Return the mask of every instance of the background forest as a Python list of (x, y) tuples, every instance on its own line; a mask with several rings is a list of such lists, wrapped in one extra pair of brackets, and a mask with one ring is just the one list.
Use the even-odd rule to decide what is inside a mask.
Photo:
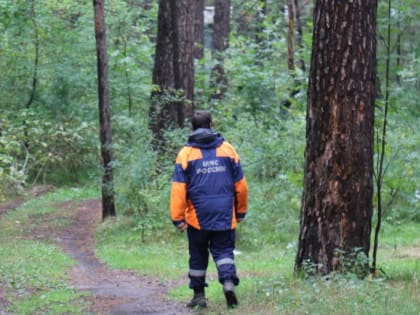
[[(233, 0), (229, 46), (224, 53), (224, 69), (228, 85), (223, 98), (214, 98), (214, 87), (211, 83), (211, 70), (217, 62), (211, 55), (212, 24), (206, 24), (204, 57), (195, 61), (195, 109), (209, 109), (213, 115), (215, 129), (237, 148), (250, 188), (250, 207), (247, 219), (239, 228), (239, 243), (245, 248), (257, 248), (263, 245), (293, 247), (298, 234), (299, 216), (302, 188), (305, 136), (306, 90), (312, 38), (312, 1), (300, 1), (301, 41), (297, 41), (299, 34), (295, 30), (294, 70), (289, 65), (287, 1), (273, 1)], [(46, 183), (61, 187), (99, 187), (101, 171), (99, 145), (96, 55), (92, 3), (88, 1), (48, 0), (14, 1), (0, 0), (0, 201), (22, 193), (35, 184)], [(112, 116), (115, 187), (118, 223), (109, 229), (127, 227), (143, 242), (167, 241), (178, 233), (170, 223), (168, 210), (169, 188), (175, 156), (190, 130), (189, 126), (165, 131), (166, 150), (158, 152), (153, 145), (153, 136), (148, 124), (153, 89), (152, 78), (157, 27), (158, 1), (138, 0), (113, 0), (106, 3), (110, 99)], [(384, 118), (385, 90), (389, 91), (385, 153), (385, 174), (382, 188), (383, 228), (409, 226), (420, 223), (420, 134), (418, 130), (420, 123), (420, 48), (417, 31), (420, 27), (420, 10), (416, 0), (382, 1), (378, 1), (378, 23), (377, 78), (379, 85), (375, 112), (377, 141), (375, 163), (378, 159)]]
[[(99, 155), (95, 44), (91, 3), (40, 0), (29, 2), (1, 1), (0, 6), (1, 49), (0, 140), (0, 196), (17, 192), (36, 183), (53, 183), (57, 185), (83, 184), (97, 179), (100, 172)], [(244, 234), (252, 241), (254, 233), (272, 242), (281, 237), (282, 228), (296, 229), (297, 215), (300, 204), (304, 142), (307, 73), (311, 42), (311, 3), (303, 2), (300, 17), (303, 28), (302, 47), (296, 46), (294, 58), (297, 64), (294, 76), (289, 75), (287, 44), (288, 25), (287, 8), (281, 1), (267, 1), (264, 16), (258, 1), (232, 1), (230, 46), (225, 53), (224, 65), (229, 85), (224, 99), (211, 99), (210, 73), (214, 63), (210, 51), (212, 25), (206, 24), (205, 57), (196, 61), (195, 107), (211, 110), (214, 116), (215, 128), (238, 147), (246, 174), (251, 185), (251, 209), (248, 232)], [(106, 7), (111, 103), (118, 212), (135, 217), (136, 224), (166, 225), (161, 218), (166, 215), (169, 182), (176, 152), (185, 141), (189, 130), (171, 130), (164, 135), (169, 149), (158, 153), (151, 147), (152, 135), (148, 128), (154, 47), (158, 4), (153, 1), (110, 1)], [(392, 3), (390, 21), (388, 17), (388, 2), (380, 0), (378, 12), (378, 80), (381, 84), (378, 94), (376, 113), (378, 140), (381, 133), (384, 100), (386, 61), (389, 56), (390, 86), (385, 176), (383, 188), (386, 222), (393, 223), (408, 220), (419, 220), (419, 135), (419, 45), (416, 39), (419, 11), (413, 0)], [(293, 98), (289, 98), (295, 80), (303, 84)], [(275, 233), (259, 233), (270, 221)], [(388, 24), (391, 28), (390, 43), (387, 37)], [(285, 101), (291, 102), (289, 108), (283, 105)]]

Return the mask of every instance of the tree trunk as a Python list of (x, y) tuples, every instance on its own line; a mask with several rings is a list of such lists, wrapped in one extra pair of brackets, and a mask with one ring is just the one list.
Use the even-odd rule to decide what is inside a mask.
[(367, 258), (369, 253), (371, 228), (373, 184), (372, 180), (373, 164), (376, 31), (377, 0), (349, 1), (318, 0), (315, 5), (314, 14), (314, 26), (310, 76), (308, 90), (307, 125), (304, 178), (304, 189), (302, 199), (299, 241), (295, 267), (297, 271), (310, 267), (325, 275), (335, 270), (344, 271), (348, 266), (361, 268), (365, 273), (368, 269), (367, 260), (362, 261), (358, 259), (361, 252)]
[(158, 31), (156, 45), (153, 75), (153, 82), (156, 87), (152, 93), (152, 102), (149, 116), (150, 120), (149, 126), (154, 133), (157, 140), (162, 140), (163, 130), (175, 127), (183, 127), (185, 119), (192, 116), (193, 108), (194, 86), (194, 57), (193, 53), (194, 35), (194, 13), (196, 2), (192, 0), (174, 1), (176, 0), (160, 0), (159, 4), (158, 23)]
[(231, 0), (215, 0), (215, 12), (213, 28), (212, 47), (212, 55), (215, 62), (215, 66), (212, 70), (212, 76), (211, 80), (213, 89), (212, 98), (217, 99), (223, 98), (226, 91), (228, 83), (223, 64), (224, 60), (223, 54), (229, 45), (230, 21), (230, 14)]
[(288, 47), (288, 68), (290, 74), (294, 77), (295, 66), (294, 65), (294, 12), (293, 7), (292, 0), (287, 0), (288, 16), (288, 35), (287, 39)]
[(39, 31), (37, 22), (37, 18), (35, 8), (35, 0), (32, 0), (31, 7), (30, 17), (33, 25), (34, 31), (34, 66), (33, 70), (32, 79), (31, 90), (29, 98), (25, 106), (26, 109), (29, 109), (34, 99), (37, 86), (37, 74), (39, 63)]
[(306, 69), (305, 62), (302, 55), (303, 53), (304, 48), (303, 41), (303, 32), (301, 18), (301, 13), (300, 0), (294, 0), (294, 6), (295, 12), (296, 18), (295, 16), (296, 24), (296, 28), (297, 34), (296, 39), (297, 47), (298, 45), (300, 51), (299, 55), (300, 55), (299, 59), (300, 65), (302, 71), (305, 72)]
[(196, 0), (196, 3), (194, 13), (194, 57), (197, 59), (202, 59), (204, 56), (204, 15), (205, 1), (203, 0)]
[(110, 114), (109, 97), (108, 74), (106, 39), (105, 17), (104, 14), (104, 2), (101, 0), (93, 0), (95, 25), (95, 30), (97, 57), (98, 81), (99, 115), (100, 130), (101, 152), (104, 172), (102, 182), (102, 213), (103, 219), (109, 216), (116, 216), (114, 197), (113, 178), (112, 155), (111, 149), (112, 143), (112, 132)]
[(178, 91), (183, 91), (183, 100), (178, 108), (178, 126), (183, 127), (184, 125), (185, 119), (192, 117), (193, 110), (194, 88), (194, 56), (193, 52), (194, 42), (194, 17), (195, 7), (197, 4), (196, 0), (171, 0), (172, 18), (173, 27), (175, 31), (174, 35), (174, 67), (175, 89)]
[(152, 93), (152, 99), (149, 117), (149, 126), (155, 136), (156, 140), (161, 140), (162, 136), (163, 130), (168, 128), (177, 126), (178, 117), (177, 104), (173, 99), (175, 92), (174, 63), (174, 31), (172, 23), (172, 18), (170, 0), (159, 0), (158, 25), (158, 29), (155, 52), (153, 75), (152, 79), (155, 87)]

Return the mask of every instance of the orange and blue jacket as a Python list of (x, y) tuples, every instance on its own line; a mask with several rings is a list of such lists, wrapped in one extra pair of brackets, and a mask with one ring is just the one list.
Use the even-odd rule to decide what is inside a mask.
[(233, 146), (226, 141), (219, 133), (214, 132), (210, 129), (199, 128), (190, 135), (187, 143), (179, 152), (176, 159), (171, 187), (170, 210), (172, 222), (177, 226), (185, 222), (189, 225), (197, 229), (218, 231), (235, 229), (237, 222), (245, 217), (247, 208), (247, 198), (248, 192), (247, 183), (242, 170), (239, 157)]

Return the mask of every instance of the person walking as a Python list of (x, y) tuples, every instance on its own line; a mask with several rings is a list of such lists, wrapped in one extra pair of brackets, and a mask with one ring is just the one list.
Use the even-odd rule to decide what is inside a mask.
[(240, 162), (240, 158), (233, 146), (229, 143), (218, 133), (212, 130), (212, 118), (210, 112), (201, 110), (194, 113), (191, 121), (193, 132), (189, 135), (187, 144), (179, 151), (176, 159), (171, 187), (170, 204), (170, 213), (173, 224), (181, 231), (187, 230), (189, 249), (189, 287), (195, 292), (187, 307), (206, 307), (205, 288), (208, 284), (205, 282), (210, 252), (216, 265), (218, 273), (218, 280), (222, 284), (227, 306), (231, 308), (238, 306), (238, 300), (234, 289), (239, 283), (234, 260), (235, 236), (236, 224), (244, 219), (247, 211), (248, 187)]

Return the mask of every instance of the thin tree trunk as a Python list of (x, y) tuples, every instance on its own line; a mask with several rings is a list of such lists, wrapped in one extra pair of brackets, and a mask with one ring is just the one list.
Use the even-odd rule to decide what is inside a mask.
[[(28, 101), (26, 103), (24, 108), (29, 109), (32, 104), (35, 97), (36, 90), (37, 86), (38, 75), (37, 74), (38, 70), (39, 58), (39, 33), (35, 8), (35, 0), (32, 0), (31, 7), (31, 19), (34, 29), (34, 51), (35, 49), (34, 58), (34, 64), (33, 69), (31, 89)], [(27, 152), (29, 148), (29, 140), (28, 129), (26, 120), (23, 121), (24, 143), (24, 147)]]
[(34, 66), (33, 70), (32, 79), (31, 90), (29, 98), (25, 106), (25, 108), (29, 109), (34, 99), (37, 86), (37, 75), (39, 60), (39, 32), (36, 17), (35, 4), (35, 0), (33, 0), (31, 4), (31, 19), (34, 29), (34, 46), (35, 50), (34, 59)]
[(231, 0), (215, 0), (215, 12), (213, 28), (212, 47), (212, 55), (215, 65), (212, 70), (211, 78), (212, 90), (213, 90), (211, 98), (214, 99), (219, 99), (223, 98), (227, 90), (228, 82), (225, 72), (223, 62), (224, 64), (224, 52), (229, 46), (230, 20), (230, 14)]
[[(396, 67), (397, 65), (396, 78), (397, 84), (400, 85), (401, 83), (401, 77), (399, 73), (401, 64), (401, 39), (402, 33), (401, 28), (400, 13), (399, 14), (397, 22), (397, 33), (398, 31), (396, 43), (397, 49), (397, 54)], [(400, 8), (402, 5), (401, 0), (400, 1)]]
[(112, 151), (111, 153), (112, 139), (112, 133), (109, 100), (108, 71), (106, 37), (106, 32), (103, 0), (93, 0), (95, 25), (95, 31), (97, 58), (98, 81), (99, 115), (100, 132), (101, 152), (103, 166), (104, 172), (102, 180), (102, 215), (103, 219), (109, 216), (116, 216), (115, 206), (113, 182)]
[(289, 74), (292, 80), (292, 86), (288, 88), (289, 94), (287, 98), (281, 102), (283, 106), (289, 108), (292, 104), (293, 100), (295, 96), (300, 90), (300, 83), (296, 78), (295, 66), (294, 57), (295, 53), (294, 46), (294, 10), (292, 0), (287, 0), (288, 24), (288, 36), (287, 40), (288, 46), (288, 66)]
[(194, 57), (197, 59), (202, 59), (204, 56), (204, 15), (205, 1), (203, 0), (196, 0), (196, 4), (194, 12)]
[(392, 4), (391, 0), (388, 0), (388, 15), (387, 38), (387, 50), (385, 71), (385, 95), (384, 116), (382, 124), (382, 132), (381, 137), (378, 142), (380, 143), (379, 155), (377, 164), (376, 185), (377, 207), (377, 219), (374, 236), (374, 243), (372, 257), (372, 271), (376, 273), (377, 253), (379, 234), (381, 228), (382, 218), (382, 186), (385, 169), (384, 171), (385, 146), (386, 142), (387, 120), (389, 104), (389, 98), (390, 82), (389, 78), (390, 74), (391, 42), (391, 18)]
[(299, 47), (300, 52), (300, 56), (299, 60), (301, 69), (304, 73), (306, 70), (305, 62), (303, 58), (302, 53), (304, 49), (303, 40), (303, 33), (301, 17), (300, 0), (294, 0), (296, 27), (297, 34), (296, 39), (297, 46)]
[(127, 59), (127, 40), (125, 37), (123, 40), (123, 45), (124, 51), (123, 49), (124, 59), (125, 76), (127, 88), (128, 109), (128, 114), (130, 118), (132, 114), (132, 100), (131, 85), (128, 68)]
[(288, 47), (288, 65), (289, 73), (294, 77), (295, 66), (294, 63), (294, 12), (292, 2), (291, 0), (287, 0), (288, 16), (288, 35), (287, 39)]

